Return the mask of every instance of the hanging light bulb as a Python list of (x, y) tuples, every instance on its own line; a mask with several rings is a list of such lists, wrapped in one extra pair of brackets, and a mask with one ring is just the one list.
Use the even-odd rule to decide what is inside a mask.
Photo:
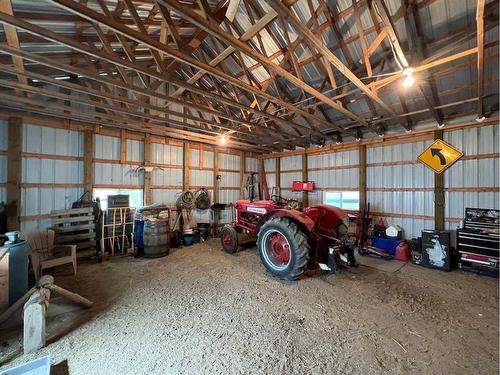
[(221, 145), (225, 145), (227, 143), (227, 139), (226, 134), (225, 136), (224, 134), (219, 137), (219, 142)]
[(413, 86), (415, 82), (415, 80), (412, 75), (413, 74), (408, 74), (403, 81), (403, 86), (408, 88), (409, 87)]
[(405, 77), (403, 81), (403, 86), (407, 88), (412, 86), (415, 84), (415, 80), (413, 76), (415, 69), (411, 67), (408, 67), (403, 70), (403, 75), (404, 73)]

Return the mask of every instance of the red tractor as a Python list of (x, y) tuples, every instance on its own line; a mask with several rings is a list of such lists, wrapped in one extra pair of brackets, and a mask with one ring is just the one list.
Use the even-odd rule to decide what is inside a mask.
[(311, 269), (319, 268), (335, 273), (338, 262), (342, 260), (352, 266), (357, 265), (354, 255), (354, 241), (348, 237), (348, 216), (342, 209), (327, 205), (316, 205), (301, 209), (299, 201), (286, 199), (274, 194), (270, 200), (255, 201), (247, 200), (240, 200), (235, 203), (236, 215), (236, 220), (232, 225), (228, 224), (223, 227), (221, 234), (221, 241), (223, 249), (228, 253), (234, 253), (238, 251), (238, 233), (246, 233), (257, 238), (257, 246), (261, 260), (266, 269), (274, 276), (288, 280), (295, 280), (303, 273), (306, 268)]

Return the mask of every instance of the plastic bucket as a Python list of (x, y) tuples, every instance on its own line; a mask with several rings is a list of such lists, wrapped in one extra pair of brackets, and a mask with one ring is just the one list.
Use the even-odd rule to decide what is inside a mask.
[(193, 241), (194, 237), (193, 234), (184, 234), (183, 241), (185, 246), (191, 246), (193, 245)]

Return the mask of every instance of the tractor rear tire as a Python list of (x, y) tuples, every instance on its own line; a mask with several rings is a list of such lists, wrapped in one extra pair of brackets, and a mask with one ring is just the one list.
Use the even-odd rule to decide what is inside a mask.
[(222, 228), (220, 236), (222, 248), (226, 253), (233, 254), (237, 252), (239, 246), (237, 233), (233, 226), (227, 224)]
[(296, 280), (304, 271), (309, 259), (310, 247), (308, 243), (306, 235), (298, 228), (297, 224), (291, 221), (287, 218), (275, 218), (265, 223), (261, 228), (258, 235), (257, 244), (261, 260), (267, 271), (274, 276), (284, 280)]

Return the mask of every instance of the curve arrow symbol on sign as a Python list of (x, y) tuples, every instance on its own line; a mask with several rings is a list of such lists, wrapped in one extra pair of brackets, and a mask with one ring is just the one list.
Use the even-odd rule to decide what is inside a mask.
[(438, 156), (441, 165), (446, 165), (446, 159), (444, 155), (441, 152), (442, 149), (436, 148), (431, 148), (431, 153), (433, 157), (436, 156)]

